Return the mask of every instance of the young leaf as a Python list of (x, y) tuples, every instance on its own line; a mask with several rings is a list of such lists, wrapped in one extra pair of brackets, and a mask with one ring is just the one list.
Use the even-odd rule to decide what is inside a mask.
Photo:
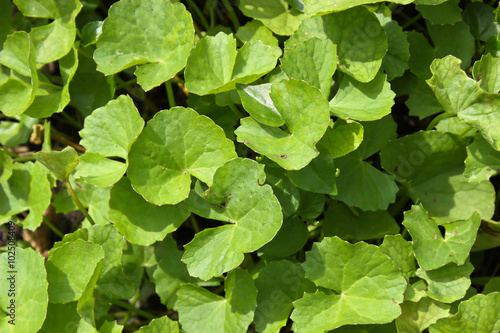
[[(361, 242), (353, 245), (336, 237), (326, 238), (319, 243), (314, 243), (311, 251), (307, 252), (303, 267), (306, 273), (306, 277), (314, 282), (317, 286), (330, 289), (331, 295), (318, 290), (315, 294), (305, 293), (304, 297), (294, 302), (294, 310), (291, 317), (295, 323), (297, 330), (308, 332), (321, 332), (334, 329), (343, 325), (360, 324), (389, 323), (401, 314), (400, 304), (403, 300), (403, 294), (407, 284), (400, 271), (395, 268), (387, 257), (375, 246)], [(365, 279), (368, 274), (371, 279)]]
[[(132, 99), (128, 96), (121, 95), (116, 100), (112, 100), (104, 106), (93, 111), (92, 114), (85, 119), (84, 127), (79, 133), (82, 138), (81, 143), (87, 150), (80, 160), (75, 178), (82, 178), (90, 184), (102, 187), (106, 187), (115, 183), (123, 176), (128, 164), (128, 155), (131, 147), (144, 127), (144, 122), (134, 105)], [(116, 157), (124, 159), (125, 163), (119, 161), (111, 160), (110, 157)]]
[(480, 182), (489, 180), (493, 176), (497, 175), (500, 171), (500, 152), (493, 149), (489, 143), (479, 134), (474, 137), (474, 141), (467, 147), (467, 157), (465, 161), (465, 167), (464, 176), (468, 177), (469, 181), (473, 181)]
[(23, 113), (33, 101), (39, 84), (38, 72), (36, 68), (36, 61), (35, 48), (32, 40), (28, 34), (24, 32), (16, 32), (6, 38), (3, 49), (0, 53), (0, 64), (13, 70), (7, 75), (8, 71), (0, 66), (0, 108), (5, 115), (11, 117)]
[(290, 35), (295, 31), (296, 31), (300, 24), (306, 17), (302, 12), (294, 8), (290, 8), (287, 0), (278, 0), (270, 2), (265, 0), (241, 0), (239, 6), (240, 10), (247, 16), (258, 20), (275, 33), (279, 35)]
[(411, 276), (413, 276), (417, 268), (414, 256), (414, 252), (413, 247), (411, 242), (407, 241), (399, 234), (395, 235), (389, 235), (385, 236), (383, 242), (380, 246), (380, 248), (384, 254), (386, 254), (391, 260), (394, 266), (401, 270), (404, 277), (408, 279)]
[(299, 28), (287, 42), (284, 47), (289, 47), (296, 43), (313, 37), (317, 37), (323, 39), (327, 38), (337, 45), (337, 50), (339, 69), (343, 72), (351, 76), (358, 81), (366, 83), (374, 79), (382, 64), (382, 60), (388, 49), (387, 37), (376, 16), (365, 7), (361, 6), (316, 18), (304, 20)]
[(188, 59), (185, 72), (186, 84), (186, 89), (191, 92), (200, 95), (213, 94), (227, 91), (235, 89), (237, 83), (248, 84), (254, 81), (270, 71), (275, 67), (278, 56), (273, 52), (273, 48), (259, 41), (245, 43), (237, 52), (236, 49), (236, 41), (232, 35), (227, 35), (221, 32), (214, 36), (207, 36), (200, 40), (192, 50)]
[(49, 24), (32, 28), (29, 35), (34, 42), (36, 48), (37, 62), (40, 65), (46, 64), (52, 62), (61, 58), (68, 53), (73, 46), (76, 34), (76, 24), (75, 19), (82, 7), (82, 5), (79, 0), (15, 0), (14, 2), (21, 12), (26, 16), (33, 17), (48, 18), (54, 20)]
[(78, 155), (75, 149), (70, 146), (68, 146), (61, 151), (43, 152), (39, 152), (34, 154), (35, 158), (51, 172), (58, 179), (63, 182), (67, 180), (69, 176), (74, 170), (78, 162)]
[(279, 332), (280, 328), (285, 326), (293, 307), (292, 303), (301, 297), (305, 291), (312, 292), (315, 290), (315, 285), (310, 281), (305, 278), (305, 273), (302, 267), (298, 264), (284, 260), (272, 262), (260, 271), (259, 275), (255, 281), (255, 285), (258, 291), (257, 298), (257, 307), (255, 313), (254, 323), (257, 331), (266, 333)]
[(387, 77), (380, 72), (373, 80), (367, 83), (363, 83), (359, 82), (347, 75), (344, 76), (340, 84), (339, 90), (330, 103), (330, 112), (334, 115), (344, 119), (352, 119), (362, 121), (371, 121), (383, 118), (391, 112), (391, 108), (394, 104), (395, 93), (390, 89), (390, 85), (387, 81)]
[(39, 227), (42, 221), (42, 217), (45, 210), (50, 205), (51, 195), (50, 184), (47, 178), (47, 174), (44, 168), (38, 163), (14, 163), (12, 170), (12, 174), (6, 182), (0, 183), (0, 218), (6, 218), (23, 212), (29, 209), (29, 213), (22, 223), (23, 227), (32, 231)]
[(476, 212), (469, 219), (462, 221), (451, 222), (444, 225), (445, 235), (443, 238), (435, 220), (429, 217), (421, 205), (413, 205), (411, 211), (405, 211), (403, 224), (408, 230), (412, 238), (416, 258), (421, 268), (425, 270), (431, 270), (439, 268), (449, 263), (453, 262), (459, 265), (463, 265), (467, 259), (470, 251), (474, 243), (480, 223), (480, 217)]
[(322, 40), (315, 37), (294, 45), (290, 48), (285, 50), (283, 58), (281, 58), (281, 67), (284, 73), (289, 77), (304, 81), (321, 90), (324, 98), (328, 100), (332, 81), (332, 77), (335, 72), (337, 65), (337, 47), (330, 40), (326, 39)]
[(416, 302), (406, 301), (401, 305), (402, 311), (402, 315), (395, 320), (398, 332), (421, 332), (428, 328), (430, 325), (435, 323), (438, 319), (448, 317), (450, 313), (450, 305), (439, 302), (427, 297), (425, 297)]
[(188, 56), (194, 42), (194, 29), (190, 13), (186, 10), (183, 4), (179, 3), (172, 4), (170, 1), (154, 0), (145, 3), (139, 0), (121, 0), (110, 7), (109, 16), (103, 21), (102, 32), (97, 41), (97, 48), (94, 56), (98, 70), (107, 75), (116, 73), (133, 66), (138, 65), (135, 73), (138, 82), (144, 90), (148, 91), (170, 79), (185, 67)]
[(218, 296), (200, 287), (189, 284), (183, 285), (178, 293), (177, 309), (179, 313), (179, 320), (185, 333), (196, 333), (200, 332), (215, 333), (245, 332), (252, 321), (257, 304), (256, 300), (257, 296), (257, 290), (251, 277), (247, 271), (238, 269), (228, 273), (226, 278), (224, 287), (225, 291), (225, 297)]
[(176, 230), (189, 216), (189, 211), (185, 204), (157, 206), (148, 202), (132, 189), (130, 182), (127, 178), (123, 178), (113, 186), (110, 193), (109, 210), (109, 218), (117, 230), (125, 236), (127, 240), (134, 244), (146, 246), (153, 244), (154, 242), (163, 240), (167, 234)]
[(47, 283), (47, 274), (44, 267), (44, 258), (38, 253), (30, 248), (25, 249), (17, 247), (15, 249), (15, 259), (11, 259), (11, 252), (5, 252), (0, 255), (0, 267), (4, 273), (2, 279), (0, 279), (0, 288), (6, 292), (0, 293), (0, 304), (2, 311), (0, 315), (0, 328), (2, 332), (36, 332), (41, 328), (46, 316), (48, 300)]
[(177, 322), (173, 321), (166, 316), (160, 318), (154, 319), (147, 325), (140, 328), (136, 333), (179, 333), (179, 327)]
[(463, 298), (471, 284), (470, 275), (474, 269), (471, 263), (467, 261), (463, 266), (457, 266), (454, 262), (435, 270), (427, 271), (420, 268), (416, 271), (416, 275), (426, 281), (428, 286), (426, 293), (430, 298), (446, 303), (450, 303)]
[[(132, 147), (129, 156), (130, 163), (127, 175), (131, 182), (134, 189), (148, 201), (156, 205), (173, 204), (179, 203), (188, 197), (191, 183), (191, 175), (210, 185), (215, 171), (218, 167), (236, 156), (234, 144), (226, 138), (223, 131), (210, 118), (200, 115), (192, 109), (180, 107), (176, 107), (171, 109), (158, 112), (148, 123)], [(199, 133), (205, 133), (201, 137)]]
[(268, 84), (252, 85), (236, 85), (243, 107), (253, 118), (264, 125), (276, 127), (284, 125), (284, 121), (281, 115), (275, 106), (270, 96), (272, 84), (266, 83)]
[(479, 294), (460, 304), (458, 312), (453, 317), (439, 319), (436, 323), (430, 326), (429, 331), (431, 333), (456, 333), (472, 331), (483, 332), (497, 332), (500, 328), (500, 293), (492, 293), (488, 295)]
[(236, 158), (229, 161), (215, 172), (213, 185), (204, 194), (204, 200), (192, 191), (187, 203), (194, 213), (206, 218), (227, 222), (228, 224), (215, 228), (206, 229), (196, 234), (193, 240), (185, 246), (185, 252), (182, 260), (187, 264), (190, 275), (206, 280), (235, 268), (245, 259), (243, 254), (257, 250), (272, 239), (281, 227), (282, 221), (281, 208), (269, 185), (263, 185), (265, 180), (264, 167), (253, 160)]
[(305, 82), (294, 79), (280, 81), (281, 82), (272, 86), (270, 96), (285, 122), (288, 132), (281, 129), (260, 124), (250, 117), (241, 119), (241, 125), (235, 132), (238, 141), (243, 143), (255, 151), (261, 153), (287, 170), (300, 170), (319, 154), (315, 148), (315, 144), (324, 134), (329, 122), (328, 103), (322, 96), (320, 91)]
[(78, 300), (81, 296), (92, 276), (97, 265), (104, 257), (104, 252), (100, 245), (80, 240), (66, 243), (61, 246), (49, 251), (49, 257), (46, 263), (47, 277), (49, 284), (48, 290), (50, 303), (66, 303)]

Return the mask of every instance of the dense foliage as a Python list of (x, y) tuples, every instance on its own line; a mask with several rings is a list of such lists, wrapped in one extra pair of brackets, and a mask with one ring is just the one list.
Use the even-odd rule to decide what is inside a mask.
[(2, 225), (0, 265), (0, 332), (184, 332), (189, 333), (292, 332), (500, 332), (500, 11), (496, 1), (448, 0), (207, 0), (119, 0), (0, 0), (0, 221)]

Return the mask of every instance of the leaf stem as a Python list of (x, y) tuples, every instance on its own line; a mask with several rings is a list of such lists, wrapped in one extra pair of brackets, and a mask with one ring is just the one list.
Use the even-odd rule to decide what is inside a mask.
[(448, 118), (454, 116), (454, 114), (445, 112), (435, 117), (429, 124), (426, 129), (428, 131), (432, 130), (442, 119)]
[(7, 154), (13, 158), (18, 158), (21, 157), (17, 154), (9, 150), (4, 148), (4, 150)]
[(228, 0), (222, 0), (222, 2), (227, 10), (230, 17), (233, 23), (236, 32), (239, 29), (240, 25), (239, 21), (233, 8), (229, 2)]
[(28, 155), (30, 156), (26, 156), (18, 157), (13, 159), (13, 162), (17, 162), (21, 163), (23, 162), (34, 161), (36, 160), (34, 156), (32, 155)]
[(82, 129), (83, 127), (84, 126), (77, 121), (68, 115), (64, 112), (63, 112), (59, 114), (63, 117), (70, 123), (74, 126), (79, 129)]
[(404, 24), (402, 26), (403, 29), (405, 29), (409, 27), (419, 20), (422, 16), (422, 14), (420, 13), (416, 15)]
[[(140, 293), (140, 287), (136, 292), (131, 302), (131, 304), (135, 309), (135, 305), (138, 299), (139, 299)], [(131, 315), (132, 311), (130, 308), (124, 317), (122, 323), (124, 326), (127, 323)]]
[(138, 314), (144, 318), (152, 320), (157, 318), (156, 316), (150, 313), (137, 308), (134, 306), (126, 302), (120, 300), (114, 299), (113, 299), (109, 302), (115, 305), (123, 308)]
[(196, 13), (200, 20), (200, 22), (206, 30), (208, 30), (210, 26), (209, 25), (201, 10), (193, 0), (187, 0), (187, 3), (189, 7), (193, 7), (192, 8)]
[(195, 233), (199, 233), (200, 232), (200, 228), (198, 224), (195, 216), (193, 215), (195, 214), (191, 214), (190, 216), (190, 220), (192, 225), (195, 232)]
[[(229, 100), (229, 104), (228, 105), (231, 110), (234, 114), (238, 116), (238, 118), (241, 118), (242, 116), (241, 112), (238, 110), (232, 101)], [(229, 99), (230, 99), (229, 95), (228, 98)]]
[(171, 81), (166, 81), (165, 84), (166, 90), (170, 108), (172, 108), (176, 106), (175, 96), (174, 95), (172, 86)]
[(472, 126), (468, 126), (466, 127), (461, 131), (457, 134), (461, 137), (462, 137), (468, 132), (472, 129)]
[(43, 215), (43, 220), (48, 227), (56, 234), (62, 239), (64, 236), (64, 234), (52, 224), (50, 220), (44, 216)]
[(137, 82), (137, 78), (135, 78), (125, 81), (122, 82), (117, 85), (115, 89), (117, 90), (124, 89), (124, 88), (136, 83)]
[(65, 182), (66, 187), (72, 198), (82, 213), (87, 219), (91, 225), (95, 225), (95, 223), (82, 204), (77, 197), (71, 186), (69, 179), (68, 178)]

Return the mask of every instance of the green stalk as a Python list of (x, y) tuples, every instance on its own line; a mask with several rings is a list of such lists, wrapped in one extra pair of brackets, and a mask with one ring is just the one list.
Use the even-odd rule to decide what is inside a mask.
[(463, 129), (463, 130), (458, 133), (458, 135), (462, 137), (473, 128), (471, 126), (467, 126), (467, 127)]
[(64, 234), (51, 223), (51, 221), (44, 216), (43, 215), (43, 220), (48, 227), (56, 234), (62, 239), (64, 236)]
[(82, 204), (77, 197), (70, 184), (69, 179), (66, 179), (65, 182), (66, 187), (72, 198), (82, 213), (87, 219), (91, 225), (95, 225), (95, 223)]
[(62, 116), (69, 122), (74, 126), (79, 129), (81, 129), (83, 128), (82, 124), (81, 124), (72, 118), (68, 115), (65, 113), (63, 112), (59, 114)]
[(110, 301), (110, 303), (128, 310), (133, 312), (147, 319), (148, 319), (152, 320), (157, 318), (157, 317), (150, 313), (137, 308), (134, 306), (126, 302), (119, 300), (114, 299)]
[(190, 220), (192, 225), (195, 232), (195, 233), (199, 233), (200, 232), (200, 228), (194, 215), (192, 213), (190, 216)]
[(236, 32), (239, 29), (240, 25), (240, 24), (237, 17), (235, 12), (228, 0), (222, 0), (222, 2), (227, 10), (230, 17), (233, 23)]
[(137, 78), (134, 78), (127, 81), (123, 81), (123, 82), (117, 85), (115, 89), (118, 90), (122, 89), (136, 83), (137, 82)]
[(431, 130), (443, 119), (448, 118), (453, 116), (453, 114), (451, 113), (447, 113), (445, 112), (435, 117), (429, 124), (426, 129), (427, 131)]
[(172, 86), (171, 81), (166, 81), (165, 84), (166, 90), (170, 108), (172, 108), (176, 106), (175, 96), (174, 95)]
[(11, 157), (14, 158), (18, 158), (21, 157), (17, 154), (6, 149), (3, 150)]
[(29, 156), (18, 157), (13, 159), (13, 162), (18, 162), (22, 163), (23, 162), (34, 161), (36, 160), (34, 156), (33, 155), (29, 155)]
[(403, 29), (405, 29), (409, 27), (419, 20), (422, 16), (421, 12), (408, 21), (403, 25), (402, 26)]
[(187, 2), (188, 6), (192, 8), (196, 13), (200, 20), (200, 22), (206, 30), (208, 30), (210, 26), (209, 25), (201, 10), (200, 9), (193, 0), (187, 0)]
[[(138, 289), (131, 302), (131, 304), (135, 309), (135, 305), (138, 299), (139, 299), (140, 293), (140, 289)], [(127, 323), (133, 311), (129, 309), (125, 316), (124, 317), (122, 323), (124, 326)]]

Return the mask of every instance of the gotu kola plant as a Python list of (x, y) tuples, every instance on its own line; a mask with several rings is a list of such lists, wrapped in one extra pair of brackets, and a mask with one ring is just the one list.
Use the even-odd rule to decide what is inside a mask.
[(495, 1), (421, 0), (244, 0), (234, 1), (103, 0), (0, 0), (0, 219), (3, 226), (0, 283), (0, 332), (184, 332), (188, 333), (289, 332), (500, 332), (499, 194), (500, 180), (500, 10)]

